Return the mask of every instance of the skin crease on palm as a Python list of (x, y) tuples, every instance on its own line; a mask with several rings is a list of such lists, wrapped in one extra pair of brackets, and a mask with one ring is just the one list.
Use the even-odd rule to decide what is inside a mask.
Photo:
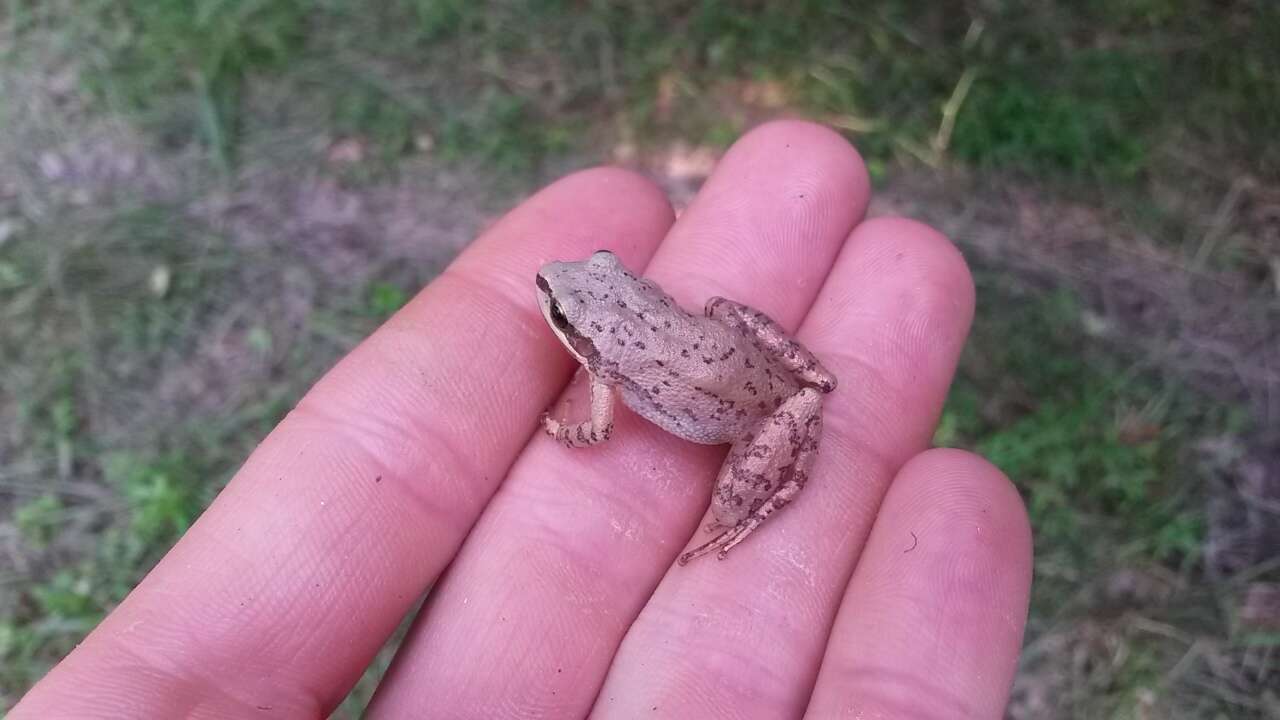
[[(12, 709), (9, 718), (226, 717), (315, 718), (334, 709), (408, 610), (431, 589), (366, 714), (371, 718), (1001, 717), (1020, 647), (1030, 581), (1030, 532), (1018, 493), (993, 466), (968, 453), (928, 447), (973, 310), (973, 287), (960, 254), (942, 235), (907, 218), (863, 218), (870, 188), (859, 155), (839, 135), (814, 124), (785, 120), (758, 127), (735, 143), (679, 221), (655, 185), (628, 171), (604, 168), (575, 173), (532, 196), (482, 235), (436, 280), (327, 374), (257, 449), (201, 518), (124, 602)], [(586, 258), (602, 247), (654, 282), (686, 309), (721, 295), (765, 312), (841, 380), (822, 403), (823, 437), (804, 492), (719, 562), (674, 562), (703, 524), (725, 447), (689, 443), (618, 406), (610, 442), (569, 452), (539, 429), (539, 417), (561, 392), (577, 364), (543, 319), (529, 282), (549, 261)]]

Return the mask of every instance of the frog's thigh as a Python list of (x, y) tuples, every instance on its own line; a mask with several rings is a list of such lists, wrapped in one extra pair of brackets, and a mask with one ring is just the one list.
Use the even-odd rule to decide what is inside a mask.
[(613, 387), (592, 378), (590, 388), (591, 410), (589, 419), (578, 423), (566, 423), (552, 417), (548, 414), (543, 414), (542, 423), (547, 433), (563, 444), (569, 447), (585, 447), (609, 439), (613, 426), (613, 409), (615, 394)]
[(753, 437), (735, 442), (720, 471), (712, 501), (713, 514), (720, 526), (733, 527), (757, 510), (789, 481), (803, 486), (807, 474), (801, 460), (815, 454), (821, 429), (821, 394), (810, 388), (805, 388), (785, 401), (769, 416), (762, 420), (760, 429)]
[(793, 373), (802, 383), (813, 386), (824, 393), (830, 392), (836, 388), (836, 378), (818, 360), (810, 351), (794, 339), (777, 323), (762, 312), (743, 304), (720, 297), (711, 297), (706, 304), (703, 312), (707, 317), (719, 320), (730, 326), (735, 327), (754, 339), (761, 350), (773, 357), (783, 366)]
[(761, 431), (750, 439), (736, 443), (721, 470), (712, 502), (712, 510), (716, 520), (712, 525), (727, 529), (703, 545), (682, 555), (678, 562), (683, 565), (693, 558), (718, 550), (721, 559), (774, 512), (789, 503), (806, 484), (817, 452), (821, 431), (821, 395), (813, 388), (805, 388), (782, 404), (774, 413), (763, 421)]

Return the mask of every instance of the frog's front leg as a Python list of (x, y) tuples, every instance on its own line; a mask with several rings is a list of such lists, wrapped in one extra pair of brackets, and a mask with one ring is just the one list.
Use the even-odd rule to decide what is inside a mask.
[(778, 324), (762, 312), (743, 304), (720, 297), (711, 297), (706, 304), (703, 312), (707, 317), (716, 319), (750, 336), (761, 350), (776, 359), (779, 364), (791, 371), (800, 382), (827, 393), (835, 389), (837, 380), (834, 375), (824, 367), (812, 353), (795, 340)]
[(789, 503), (805, 485), (817, 453), (822, 425), (820, 392), (807, 386), (786, 400), (770, 415), (763, 419), (758, 432), (735, 442), (719, 473), (711, 505), (715, 520), (711, 526), (728, 528), (705, 544), (680, 556), (678, 562), (683, 565), (695, 558), (717, 550), (720, 559), (758, 527), (774, 512)]
[(551, 417), (549, 413), (543, 413), (542, 424), (547, 433), (567, 447), (585, 447), (609, 439), (613, 426), (613, 407), (615, 396), (614, 388), (600, 381), (593, 376), (591, 380), (590, 389), (591, 407), (589, 419), (578, 423), (566, 423)]

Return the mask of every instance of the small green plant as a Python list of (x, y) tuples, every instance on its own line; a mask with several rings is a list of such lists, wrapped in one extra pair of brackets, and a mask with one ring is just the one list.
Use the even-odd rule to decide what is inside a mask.
[(32, 592), (44, 615), (52, 617), (71, 618), (81, 618), (97, 615), (92, 592), (92, 583), (89, 577), (71, 570), (64, 570), (59, 572), (47, 583), (35, 588)]
[(378, 281), (370, 284), (366, 292), (367, 302), (367, 313), (374, 317), (381, 318), (389, 317), (401, 308), (408, 302), (409, 296), (403, 289), (396, 285), (385, 281)]
[(183, 455), (169, 455), (148, 459), (132, 453), (121, 452), (107, 458), (104, 468), (107, 479), (118, 487), (128, 506), (131, 531), (145, 544), (158, 544), (170, 541), (185, 532), (200, 510), (198, 487), (199, 477), (193, 477), (198, 467)]
[(359, 135), (367, 139), (382, 160), (395, 160), (414, 146), (415, 131), (422, 120), (418, 111), (405, 105), (376, 86), (356, 79), (349, 86), (335, 96), (333, 103), (333, 126), (339, 134)]
[(474, 32), (482, 29), (485, 18), (486, 10), (483, 6), (463, 0), (410, 0), (418, 23), (418, 27), (426, 40), (438, 40), (464, 32)]
[(13, 515), (15, 524), (25, 540), (35, 546), (42, 548), (48, 545), (52, 540), (63, 519), (64, 507), (57, 495), (46, 494), (17, 507)]
[(1133, 176), (1143, 165), (1155, 139), (1141, 130), (1152, 123), (1153, 104), (1145, 100), (1152, 74), (1120, 55), (1112, 55), (1077, 62), (1063, 82), (1048, 81), (1041, 73), (1024, 70), (992, 72), (991, 77), (977, 80), (966, 101), (955, 128), (951, 147), (959, 158), (977, 165), (1015, 168), (1032, 172), (1049, 168), (1077, 175), (1096, 173), (1103, 179)]

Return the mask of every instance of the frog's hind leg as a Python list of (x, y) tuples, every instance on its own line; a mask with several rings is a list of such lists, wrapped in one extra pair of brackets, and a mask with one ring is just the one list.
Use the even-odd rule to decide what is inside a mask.
[(821, 396), (815, 389), (805, 388), (786, 401), (764, 421), (760, 433), (735, 443), (721, 469), (712, 502), (715, 519), (707, 528), (727, 528), (708, 542), (679, 556), (678, 563), (683, 565), (695, 558), (717, 551), (719, 559), (724, 559), (729, 551), (763, 523), (773, 513), (791, 502), (807, 482), (817, 451), (821, 430)]
[(541, 420), (545, 431), (559, 442), (569, 447), (586, 447), (606, 440), (610, 437), (613, 425), (614, 388), (593, 378), (590, 386), (591, 410), (589, 419), (578, 423), (566, 423), (551, 417), (548, 413), (544, 413)]
[(827, 394), (836, 388), (836, 379), (809, 350), (795, 340), (775, 321), (762, 312), (743, 304), (720, 297), (711, 297), (706, 304), (703, 311), (707, 317), (719, 320), (748, 336), (761, 351), (772, 357), (781, 365), (791, 371), (800, 382)]

